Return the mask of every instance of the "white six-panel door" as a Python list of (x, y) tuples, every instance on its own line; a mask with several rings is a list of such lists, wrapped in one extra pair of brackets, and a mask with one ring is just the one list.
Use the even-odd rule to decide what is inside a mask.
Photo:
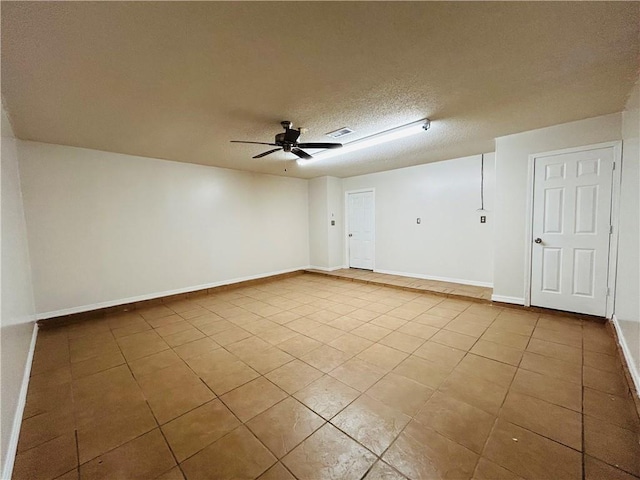
[(373, 270), (374, 264), (375, 217), (374, 206), (374, 191), (364, 191), (366, 192), (347, 193), (348, 218), (349, 267), (366, 269)]
[(533, 203), (531, 305), (573, 312), (604, 316), (606, 310), (608, 266), (610, 242), (612, 175), (615, 149), (609, 147), (535, 158), (534, 170), (534, 196)]

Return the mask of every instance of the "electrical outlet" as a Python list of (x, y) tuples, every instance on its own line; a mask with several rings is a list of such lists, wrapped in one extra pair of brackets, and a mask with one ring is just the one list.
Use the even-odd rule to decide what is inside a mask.
[(335, 220), (331, 220), (331, 226), (335, 226)]
[(481, 216), (480, 219), (480, 223), (486, 223), (486, 216)]

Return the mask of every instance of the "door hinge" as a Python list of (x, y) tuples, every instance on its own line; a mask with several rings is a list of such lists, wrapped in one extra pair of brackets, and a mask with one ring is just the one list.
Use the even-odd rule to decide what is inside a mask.
[(609, 234), (611, 235), (613, 232), (613, 227), (611, 224), (610, 227)]
[(607, 289), (606, 296), (609, 297), (610, 295), (610, 287), (607, 287)]
[(613, 162), (613, 170), (617, 169), (616, 168), (616, 162)]

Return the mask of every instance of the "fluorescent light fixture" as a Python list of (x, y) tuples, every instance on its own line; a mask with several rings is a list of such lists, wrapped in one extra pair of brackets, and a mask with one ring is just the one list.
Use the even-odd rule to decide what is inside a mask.
[(306, 160), (300, 159), (297, 160), (298, 165), (306, 165), (316, 161), (333, 157), (356, 151), (410, 136), (430, 129), (430, 119), (423, 119), (418, 121), (388, 130), (351, 142), (344, 144), (342, 148), (326, 150), (316, 155), (311, 159)]

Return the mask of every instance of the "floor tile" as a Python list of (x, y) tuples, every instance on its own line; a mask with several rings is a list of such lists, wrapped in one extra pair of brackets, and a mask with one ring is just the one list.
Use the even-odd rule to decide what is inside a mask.
[(495, 416), (469, 404), (441, 393), (437, 391), (422, 408), (419, 413), (415, 416), (415, 420), (424, 426), (432, 429), (478, 454), (482, 452), (483, 447), (496, 420)]
[(527, 479), (573, 479), (578, 480), (582, 478), (582, 456), (579, 452), (505, 421), (499, 419), (488, 440), (482, 455), (490, 460)]
[(496, 415), (500, 408), (506, 395), (508, 388), (504, 386), (462, 373), (455, 371), (442, 383), (439, 389), (440, 392), (477, 407), (491, 414)]
[(370, 452), (330, 424), (326, 424), (284, 457), (282, 461), (287, 468), (298, 478), (304, 479), (341, 480), (360, 480), (377, 458)]
[(366, 395), (362, 395), (331, 420), (331, 423), (376, 454), (381, 455), (387, 448), (410, 420), (410, 417)]
[(155, 354), (150, 355), (141, 359), (129, 362), (130, 369), (137, 378), (171, 366), (183, 364), (183, 362), (180, 358), (174, 351), (169, 349)]
[(389, 371), (396, 367), (401, 362), (408, 357), (408, 354), (399, 350), (377, 343), (366, 349), (355, 357), (377, 367), (378, 368), (385, 371)]
[(451, 370), (462, 360), (466, 353), (463, 351), (431, 341), (428, 341), (412, 353), (416, 356), (442, 367)]
[(629, 396), (621, 397), (594, 390), (590, 388), (584, 388), (584, 414), (591, 416), (603, 421), (608, 422), (620, 427), (635, 431), (640, 432), (640, 423), (635, 405), (632, 399)]
[(586, 366), (583, 369), (583, 381), (585, 386), (597, 390), (614, 395), (623, 396), (628, 395), (629, 387), (621, 371), (615, 372), (609, 372)]
[(585, 480), (637, 480), (637, 477), (614, 467), (588, 455), (585, 455)]
[(263, 377), (260, 377), (238, 388), (227, 393), (220, 398), (225, 404), (241, 421), (245, 422), (287, 397), (286, 393), (275, 385)]
[(356, 358), (352, 358), (329, 373), (333, 377), (355, 389), (362, 393), (384, 376), (385, 372), (374, 365)]
[(286, 392), (292, 394), (303, 388), (323, 375), (321, 371), (314, 368), (299, 360), (294, 360), (268, 373), (266, 377)]
[(215, 398), (210, 388), (200, 381), (197, 383), (180, 386), (173, 388), (160, 391), (150, 394), (147, 398), (150, 406), (157, 420), (158, 424), (162, 425), (175, 418)]
[(580, 365), (582, 362), (582, 349), (560, 344), (532, 338), (527, 347), (527, 351), (548, 357), (554, 358), (560, 360), (570, 363)]
[(473, 480), (524, 480), (523, 478), (508, 470), (484, 458), (480, 458), (477, 465), (474, 473)]
[(258, 476), (258, 480), (296, 480), (294, 476), (279, 462), (275, 464), (268, 470), (259, 477)]
[(80, 466), (80, 475), (82, 479), (148, 478), (154, 478), (168, 471), (175, 465), (175, 461), (159, 429), (155, 429), (85, 464)]
[(480, 339), (524, 351), (531, 338), (527, 335), (522, 335), (497, 329), (489, 328), (480, 338)]
[(582, 412), (582, 389), (579, 384), (572, 383), (549, 376), (522, 369), (518, 369), (511, 385), (510, 390), (516, 392), (523, 393), (578, 412)]
[(464, 374), (476, 377), (503, 386), (509, 386), (515, 374), (516, 368), (510, 365), (476, 355), (467, 354), (456, 367), (454, 371)]
[(518, 366), (522, 357), (523, 353), (521, 350), (516, 349), (480, 339), (479, 339), (470, 350), (470, 353), (512, 365)]
[(122, 415), (105, 416), (99, 417), (78, 427), (77, 434), (79, 461), (82, 464), (139, 436), (156, 428), (157, 424), (147, 404), (138, 404)]
[(359, 396), (360, 392), (348, 386), (327, 374), (295, 393), (293, 396), (323, 418), (329, 420), (345, 407)]
[(396, 331), (389, 334), (380, 341), (380, 344), (387, 346), (406, 353), (412, 353), (425, 342), (425, 339), (419, 337)]
[(67, 434), (48, 441), (16, 455), (13, 473), (13, 478), (17, 480), (46, 480), (55, 478), (69, 471), (78, 465), (76, 449), (76, 439), (73, 433)]
[(464, 351), (468, 351), (473, 346), (478, 338), (446, 330), (441, 330), (431, 338), (432, 341)]
[(276, 461), (275, 457), (253, 435), (246, 427), (240, 426), (182, 463), (182, 468), (187, 480), (205, 480), (213, 478), (221, 480), (242, 479), (252, 479), (258, 477), (273, 465)]
[(525, 351), (519, 367), (523, 369), (545, 375), (562, 380), (574, 383), (578, 385), (582, 385), (582, 367), (574, 363), (570, 363), (560, 360)]
[(246, 425), (271, 452), (278, 458), (282, 457), (294, 448), (301, 442), (324, 424), (326, 421), (293, 398), (289, 397), (250, 420)]
[(198, 356), (221, 347), (210, 337), (205, 337), (173, 348), (173, 350), (178, 356), (184, 360)]
[(582, 417), (580, 413), (555, 405), (533, 397), (515, 392), (509, 392), (500, 413), (500, 418), (563, 444), (576, 450), (582, 451)]
[(155, 480), (185, 480), (185, 478), (180, 469), (181, 468), (177, 466), (173, 467), (173, 468), (157, 477), (156, 478)]
[(413, 337), (420, 338), (426, 341), (435, 335), (439, 331), (437, 328), (419, 323), (415, 322), (409, 322), (403, 326), (398, 329), (397, 332), (402, 333), (413, 336)]
[(453, 479), (471, 478), (478, 458), (473, 452), (415, 421), (411, 421), (383, 456), (382, 459), (410, 479), (430, 479), (434, 478)]
[(569, 331), (560, 331), (544, 328), (539, 324), (533, 332), (532, 338), (566, 345), (582, 349), (582, 332), (581, 328)]
[(373, 342), (364, 338), (347, 333), (329, 343), (329, 345), (344, 352), (350, 356), (354, 356), (373, 345)]
[(487, 326), (478, 324), (472, 321), (461, 319), (463, 318), (456, 318), (447, 324), (443, 329), (478, 338), (485, 332)]
[(89, 359), (84, 361), (73, 363), (71, 365), (71, 372), (74, 379), (83, 377), (106, 370), (125, 363), (125, 359), (121, 353), (117, 351)]
[(443, 381), (450, 374), (450, 369), (447, 368), (412, 355), (397, 366), (392, 372), (418, 382), (432, 389), (438, 388)]
[(605, 422), (589, 416), (584, 416), (584, 433), (585, 453), (627, 472), (640, 477), (640, 447), (637, 432), (621, 428), (610, 423)]
[(389, 373), (369, 389), (366, 394), (407, 415), (412, 416), (416, 414), (433, 393), (433, 389), (408, 378), (393, 373)]
[(298, 358), (305, 354), (310, 352), (314, 349), (320, 347), (323, 343), (305, 336), (298, 334), (298, 335), (276, 345), (278, 348)]
[(248, 353), (238, 354), (237, 356), (252, 368), (261, 374), (265, 374), (293, 360), (295, 358), (287, 353), (270, 345), (267, 349), (258, 350)]
[(325, 373), (327, 373), (343, 363), (349, 359), (350, 355), (340, 350), (327, 345), (323, 345), (299, 358), (304, 362)]
[(380, 340), (393, 331), (389, 329), (368, 323), (366, 323), (354, 329), (350, 333), (361, 337), (371, 341), (376, 342)]
[(369, 471), (363, 480), (406, 480), (405, 476), (401, 474), (391, 466), (380, 460), (379, 459)]
[(181, 462), (209, 445), (240, 425), (240, 423), (234, 414), (219, 400), (216, 399), (175, 419), (161, 427), (164, 434), (170, 446), (178, 461)]
[(21, 426), (17, 450), (19, 452), (25, 451), (65, 434), (72, 434), (75, 429), (75, 423), (73, 414), (71, 410), (46, 412), (24, 419)]

